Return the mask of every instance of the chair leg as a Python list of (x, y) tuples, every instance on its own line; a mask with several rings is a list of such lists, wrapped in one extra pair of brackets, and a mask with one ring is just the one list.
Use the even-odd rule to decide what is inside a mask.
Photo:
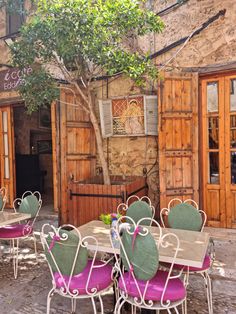
[(179, 314), (179, 312), (177, 308), (178, 307), (174, 307), (174, 309), (176, 313), (177, 314)]
[[(13, 260), (13, 264), (14, 278), (17, 279), (18, 271), (18, 259), (19, 243), (19, 239), (14, 239), (12, 239), (12, 248)], [(15, 240), (16, 240), (16, 248), (15, 245)]]
[(103, 301), (101, 295), (99, 295), (98, 298), (99, 298), (101, 310), (101, 314), (104, 314), (104, 310)]
[(38, 258), (37, 245), (37, 240), (35, 236), (35, 234), (33, 234), (33, 238), (34, 244), (35, 255), (37, 263), (39, 262)]
[(76, 299), (75, 298), (71, 298), (72, 312), (73, 313), (77, 312), (76, 311)]
[(118, 311), (118, 308), (122, 299), (122, 296), (120, 296), (117, 300), (115, 305), (114, 312), (115, 313), (119, 312)]
[(119, 314), (121, 313), (121, 309), (124, 304), (126, 301), (126, 299), (125, 301), (121, 295), (120, 297), (117, 301), (114, 309), (114, 314)]
[(54, 289), (51, 289), (48, 294), (47, 299), (47, 310), (46, 314), (50, 314), (50, 306), (52, 297), (54, 293)]
[(206, 271), (200, 274), (203, 276), (205, 283), (206, 291), (207, 295), (208, 309), (209, 314), (213, 314), (213, 309), (212, 292), (211, 281), (210, 277), (208, 273), (208, 271)]
[(97, 314), (97, 311), (95, 302), (94, 297), (91, 297), (92, 304), (93, 306), (94, 314)]

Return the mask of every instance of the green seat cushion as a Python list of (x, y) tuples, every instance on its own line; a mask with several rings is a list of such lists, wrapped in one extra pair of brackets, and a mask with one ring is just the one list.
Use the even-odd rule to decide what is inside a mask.
[(39, 207), (39, 202), (36, 196), (34, 195), (27, 195), (27, 196), (23, 198), (21, 203), (19, 207), (19, 212), (24, 213), (32, 214), (31, 215), (31, 217), (35, 217), (38, 211)]
[(0, 196), (0, 211), (2, 211), (3, 207), (3, 198), (1, 194)]
[[(145, 218), (152, 218), (153, 214), (151, 208), (146, 202), (142, 201), (135, 201), (128, 207), (126, 215), (129, 217), (131, 217), (135, 222), (136, 224), (140, 219)], [(150, 225), (150, 220), (145, 221), (145, 219), (142, 223), (142, 225)]]
[(122, 235), (122, 239), (121, 239), (124, 249), (121, 245), (121, 249), (120, 253), (123, 265), (127, 271), (130, 271), (128, 263), (126, 258), (124, 252), (125, 251), (129, 261), (133, 267), (135, 277), (140, 280), (144, 280), (145, 281), (149, 280), (154, 277), (158, 269), (159, 261), (159, 253), (157, 248), (156, 243), (153, 237), (150, 233), (144, 236), (137, 234), (134, 244), (134, 249), (132, 246), (133, 235), (131, 235), (125, 230)]
[(168, 224), (171, 228), (187, 230), (196, 231), (200, 231), (203, 223), (201, 214), (199, 212), (195, 207), (190, 204), (183, 203), (177, 205), (172, 208), (171, 209), (168, 215)]
[[(71, 232), (64, 230), (59, 230), (60, 238), (64, 234), (69, 237), (65, 240), (54, 240), (48, 235), (47, 242), (50, 248), (51, 241), (54, 241), (53, 247), (49, 253), (47, 249), (45, 253), (47, 260), (51, 267), (53, 272), (58, 272), (58, 268), (62, 274), (63, 275), (71, 275), (72, 269), (78, 246), (79, 241), (79, 237)], [(80, 247), (74, 269), (72, 275), (78, 274), (82, 272), (86, 266), (88, 261), (88, 252), (86, 247)], [(58, 267), (56, 267), (50, 253), (51, 252), (53, 256)]]

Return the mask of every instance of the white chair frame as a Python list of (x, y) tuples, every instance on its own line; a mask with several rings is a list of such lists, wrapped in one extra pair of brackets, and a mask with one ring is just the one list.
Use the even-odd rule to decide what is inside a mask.
[(1, 187), (3, 188), (0, 188), (0, 193), (2, 197), (3, 203), (3, 205), (1, 209), (0, 208), (0, 213), (2, 210), (3, 212), (7, 201), (7, 189), (5, 187)]
[[(144, 293), (141, 292), (136, 279), (133, 273), (131, 272), (133, 278), (137, 289), (139, 294), (139, 298), (135, 297), (129, 296), (127, 292), (117, 288), (119, 296), (115, 305), (114, 314), (120, 314), (122, 307), (126, 302), (130, 304), (131, 308), (132, 314), (136, 314), (137, 308), (141, 308), (153, 310), (157, 313), (161, 310), (166, 310), (170, 314), (171, 314), (171, 309), (174, 309), (176, 314), (179, 314), (178, 306), (181, 305), (183, 314), (188, 314), (185, 312), (186, 306), (185, 308), (186, 297), (183, 299), (178, 301), (172, 302), (170, 300), (166, 301), (163, 300), (168, 284), (169, 280), (180, 278), (182, 274), (182, 270), (177, 274), (173, 275), (172, 270), (174, 264), (179, 250), (179, 241), (178, 237), (174, 233), (170, 233), (163, 235), (161, 227), (158, 222), (153, 219), (149, 218), (143, 218), (139, 220), (136, 224), (132, 218), (127, 216), (123, 216), (118, 219), (118, 223), (115, 229), (120, 245), (124, 252), (125, 258), (128, 263), (129, 268), (131, 268), (131, 264), (126, 253), (122, 242), (120, 233), (119, 226), (122, 226), (122, 220), (124, 217), (127, 223), (129, 221), (130, 225), (134, 226), (134, 230), (140, 225), (142, 225), (142, 220), (150, 219), (150, 224), (157, 227), (159, 230), (159, 240), (157, 245), (158, 249), (160, 247), (166, 248), (168, 245), (168, 239), (172, 238), (175, 242), (175, 252), (171, 266), (168, 271), (168, 274), (160, 302), (150, 300), (148, 301), (145, 300), (145, 296), (148, 286), (149, 282), (148, 280), (144, 289)], [(126, 287), (124, 278), (123, 274), (124, 270), (123, 266), (121, 265), (121, 261), (120, 257), (117, 253), (110, 235), (110, 241), (112, 246), (114, 250), (115, 262), (114, 268), (118, 271), (123, 282), (124, 287)], [(148, 234), (149, 230), (147, 226), (142, 226), (142, 233), (138, 233), (139, 235), (144, 236)], [(128, 230), (126, 224), (126, 229), (129, 234), (133, 235), (134, 231)]]
[(146, 201), (149, 206), (150, 206), (152, 213), (152, 220), (150, 222), (150, 226), (155, 216), (155, 208), (151, 203), (151, 201), (149, 197), (148, 196), (144, 196), (140, 197), (136, 195), (131, 195), (126, 201), (126, 203), (120, 203), (117, 207), (117, 212), (118, 214), (122, 214), (124, 212), (126, 213), (128, 209), (130, 201), (132, 200), (137, 201)]
[(35, 195), (38, 199), (38, 210), (33, 220), (29, 220), (26, 225), (24, 231), (25, 229), (26, 234), (20, 237), (14, 238), (0, 238), (0, 240), (9, 240), (10, 242), (10, 251), (12, 256), (13, 262), (13, 264), (14, 278), (17, 279), (18, 273), (19, 250), (19, 239), (24, 240), (30, 237), (31, 236), (33, 236), (34, 245), (34, 249), (36, 258), (37, 263), (38, 262), (37, 249), (37, 241), (34, 232), (31, 234), (27, 234), (28, 228), (33, 227), (33, 226), (41, 208), (42, 204), (41, 194), (37, 191), (33, 192), (29, 191), (25, 191), (27, 192), (24, 192), (21, 198), (16, 198), (13, 202), (13, 207), (15, 212), (17, 212), (17, 208), (18, 208), (25, 197), (29, 195)]
[[(210, 268), (206, 270), (200, 271), (202, 270), (196, 271), (189, 271), (189, 267), (186, 273), (185, 271), (185, 280), (186, 286), (188, 285), (189, 275), (192, 274), (199, 274), (203, 277), (206, 289), (208, 308), (208, 310), (209, 314), (213, 314), (213, 308), (212, 291), (211, 280), (208, 271)], [(160, 212), (160, 216), (161, 222), (164, 228), (166, 227), (164, 217), (168, 215), (171, 210), (171, 204), (177, 201), (181, 204), (184, 203), (189, 203), (194, 205), (197, 210), (202, 214), (203, 220), (202, 226), (200, 232), (202, 232), (206, 223), (207, 217), (206, 213), (202, 210), (199, 210), (199, 206), (198, 205), (195, 201), (191, 199), (187, 199), (183, 201), (182, 200), (178, 198), (173, 198), (175, 199), (170, 200), (168, 204), (167, 208), (162, 208)], [(212, 262), (210, 266), (211, 268), (212, 264)]]
[[(49, 228), (51, 237), (56, 236), (60, 238), (60, 240), (67, 240), (68, 236), (67, 234), (62, 232), (60, 236), (59, 232), (66, 228), (71, 228), (71, 232), (77, 235), (79, 239), (77, 248), (70, 275), (68, 281), (68, 285), (65, 281), (62, 274), (52, 253), (50, 252), (50, 255), (56, 267), (65, 288), (57, 288), (54, 278), (52, 269), (50, 264), (48, 264), (52, 278), (52, 283), (53, 287), (49, 292), (47, 298), (47, 314), (51, 313), (50, 312), (51, 299), (55, 293), (67, 298), (70, 298), (71, 300), (72, 313), (75, 313), (76, 309), (76, 299), (91, 299), (93, 308), (95, 314), (97, 313), (96, 307), (95, 298), (98, 298), (100, 303), (101, 309), (101, 314), (104, 314), (103, 302), (101, 296), (101, 295), (111, 287), (112, 287), (114, 281), (113, 278), (113, 273), (111, 274), (112, 284), (104, 290), (98, 291), (96, 287), (92, 288), (92, 292), (88, 290), (88, 286), (92, 273), (93, 269), (97, 268), (101, 268), (108, 264), (113, 259), (113, 255), (108, 261), (101, 261), (104, 263), (101, 265), (94, 265), (98, 250), (98, 243), (96, 238), (92, 236), (87, 236), (83, 238), (82, 237), (78, 229), (74, 226), (69, 224), (60, 226), (59, 228), (55, 228), (55, 227), (47, 223), (42, 226), (42, 230), (40, 236), (44, 251), (50, 251), (48, 243), (46, 239), (47, 234), (46, 229)], [(86, 285), (86, 295), (79, 295), (79, 291), (75, 289), (71, 292), (70, 288), (70, 284), (73, 274), (74, 268), (76, 264), (76, 260), (78, 256), (80, 246), (81, 247), (87, 247), (89, 243), (93, 243), (94, 248), (93, 253), (92, 264), (91, 269), (89, 273)]]

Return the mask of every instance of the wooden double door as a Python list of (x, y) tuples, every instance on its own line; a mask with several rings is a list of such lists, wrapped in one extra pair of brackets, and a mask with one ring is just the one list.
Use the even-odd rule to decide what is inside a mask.
[(223, 75), (210, 78), (201, 79), (201, 96), (202, 112), (201, 117), (202, 159), (202, 186), (203, 206), (208, 216), (208, 225), (219, 227), (236, 228), (236, 75)]
[(166, 207), (171, 199), (176, 197), (183, 200), (189, 198), (194, 199), (207, 214), (209, 226), (219, 227), (236, 228), (236, 75), (223, 75), (201, 78), (199, 85), (198, 74), (182, 73), (165, 73), (160, 83), (158, 108), (159, 112), (159, 155), (160, 189), (160, 208)]

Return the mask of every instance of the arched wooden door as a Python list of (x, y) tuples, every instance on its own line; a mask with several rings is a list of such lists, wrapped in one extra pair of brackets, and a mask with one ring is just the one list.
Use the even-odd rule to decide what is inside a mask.
[(201, 82), (202, 117), (201, 121), (202, 139), (202, 163), (203, 193), (203, 205), (208, 217), (208, 225), (219, 227), (236, 228), (236, 75), (220, 75), (202, 79)]
[(158, 102), (159, 120), (158, 124), (159, 136), (159, 158), (160, 180), (160, 208), (167, 207), (169, 201), (174, 198), (179, 198), (183, 200), (191, 198), (199, 203), (199, 181), (198, 158), (198, 75), (195, 73), (165, 73), (160, 83)]
[(11, 106), (4, 106), (0, 108), (0, 187), (5, 187), (7, 190), (7, 194), (8, 198), (6, 206), (8, 207), (12, 207), (12, 204), (15, 197), (15, 164), (14, 135), (13, 110)]

